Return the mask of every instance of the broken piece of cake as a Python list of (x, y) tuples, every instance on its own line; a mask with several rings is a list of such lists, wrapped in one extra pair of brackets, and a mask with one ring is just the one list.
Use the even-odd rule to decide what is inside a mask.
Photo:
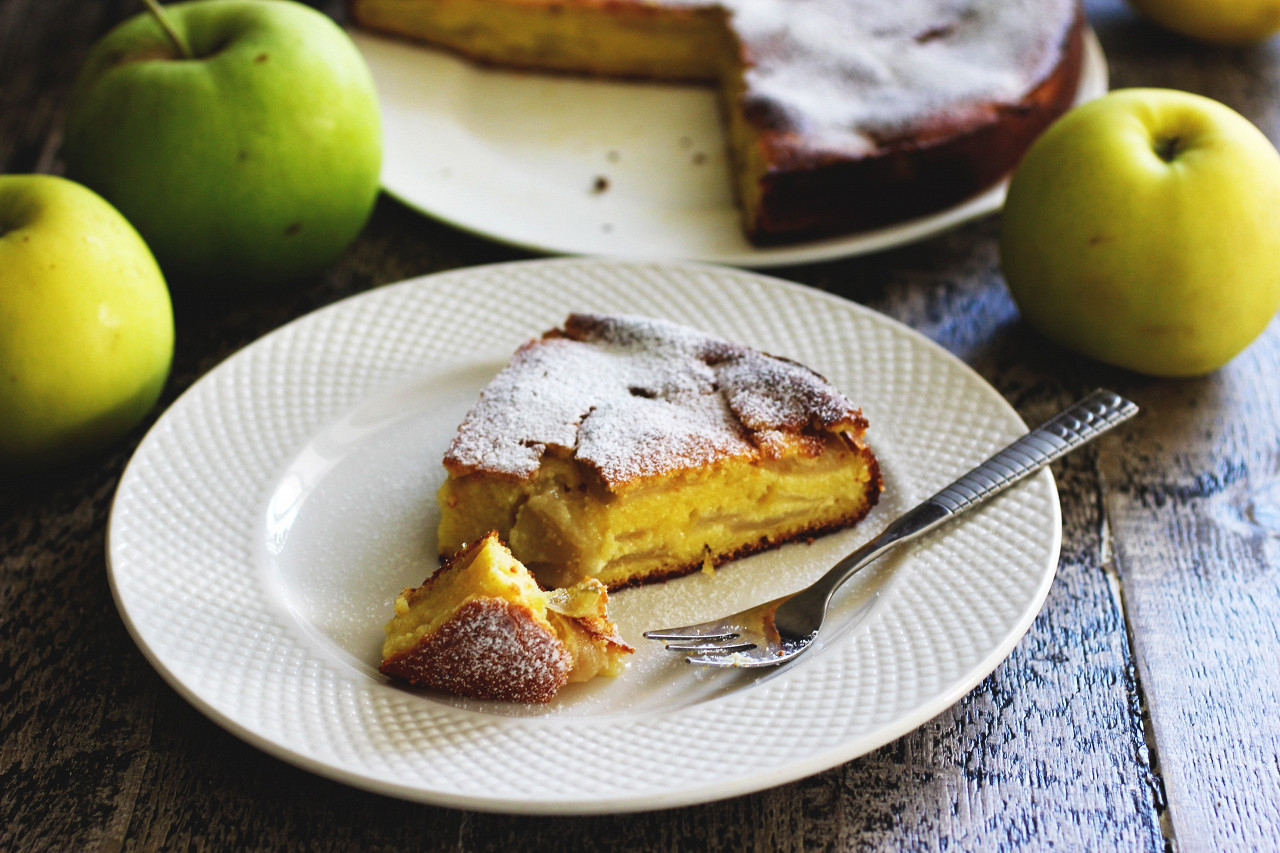
[(641, 317), (574, 314), (559, 328), (525, 344), (488, 386), (461, 425), (443, 460), (449, 475), (438, 494), (442, 517), (437, 536), (442, 557), (494, 530), (545, 588), (568, 587), (594, 577), (611, 590), (673, 577), (792, 541), (847, 527), (862, 519), (878, 500), (882, 481), (876, 458), (863, 440), (868, 421), (836, 387), (807, 367), (667, 321)]
[(386, 626), (380, 670), (386, 675), (416, 685), (474, 698), (527, 703), (547, 703), (566, 683), (586, 681), (598, 675), (618, 675), (633, 648), (622, 640), (607, 616), (607, 591), (599, 581), (587, 580), (566, 589), (544, 591), (502, 543), (493, 531), (458, 552), (420, 587), (405, 589), (395, 601), (395, 614)]

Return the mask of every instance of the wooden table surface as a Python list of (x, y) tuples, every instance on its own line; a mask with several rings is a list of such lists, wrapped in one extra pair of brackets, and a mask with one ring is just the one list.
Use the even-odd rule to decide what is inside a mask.
[[(0, 505), (0, 849), (642, 850), (1261, 850), (1280, 848), (1280, 595), (1280, 329), (1275, 322), (1253, 346), (1217, 374), (1190, 382), (1153, 380), (1099, 366), (1047, 345), (1021, 323), (998, 272), (998, 215), (930, 240), (876, 255), (780, 270), (779, 274), (870, 306), (919, 330), (977, 369), (1032, 423), (1099, 384), (1136, 399), (1144, 413), (1123, 432), (1054, 466), (1063, 509), (1063, 541), (1057, 578), (1040, 615), (1006, 661), (960, 702), (894, 743), (813, 777), (745, 796), (675, 810), (582, 818), (543, 818), (471, 813), (399, 801), (343, 786), (269, 757), (216, 726), (180, 698), (147, 663), (124, 629), (107, 584), (103, 541), (114, 487), (143, 430), (87, 462), (53, 474), (5, 478)], [(298, 287), (246, 305), (179, 309), (176, 362), (162, 405), (239, 348), (294, 317), (353, 293), (429, 272), (526, 257), (524, 253), (440, 225), (384, 197), (358, 242), (335, 267)], [(0, 164), (5, 172), (60, 172), (59, 129), (67, 86), (92, 40), (141, 5), (127, 0), (1, 0), (0, 5)], [(1097, 0), (1086, 7), (1110, 62), (1113, 87), (1163, 85), (1221, 99), (1280, 140), (1280, 40), (1248, 49), (1213, 49), (1169, 36), (1140, 21), (1120, 0)], [(320, 6), (341, 19), (340, 2)]]

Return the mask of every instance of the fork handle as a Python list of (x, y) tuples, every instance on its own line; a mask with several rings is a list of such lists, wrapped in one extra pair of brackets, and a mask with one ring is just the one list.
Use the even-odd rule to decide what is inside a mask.
[(929, 499), (948, 510), (949, 515), (959, 514), (1070, 452), (1136, 414), (1139, 407), (1130, 401), (1110, 391), (1098, 390), (1027, 434), (1016, 440)]
[(1136, 404), (1112, 392), (1099, 389), (1009, 445), (893, 522), (879, 535), (839, 562), (813, 585), (792, 599), (797, 607), (825, 607), (832, 594), (856, 572), (899, 544), (918, 537), (991, 497), (1135, 415), (1138, 410)]

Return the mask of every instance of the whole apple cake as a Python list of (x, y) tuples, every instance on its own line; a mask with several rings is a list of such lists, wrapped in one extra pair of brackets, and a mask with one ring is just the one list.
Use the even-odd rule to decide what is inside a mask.
[(443, 460), (449, 474), (438, 495), (442, 515), (437, 538), (442, 556), (496, 531), (545, 588), (566, 587), (593, 577), (611, 590), (688, 573), (767, 548), (855, 524), (877, 503), (882, 483), (877, 461), (863, 439), (868, 422), (840, 391), (809, 368), (666, 321), (641, 317), (574, 314), (559, 328), (525, 344), (484, 390), (460, 427)]
[(745, 231), (758, 244), (776, 243), (873, 228), (942, 210), (995, 184), (1009, 172), (1035, 137), (1073, 103), (1081, 72), (1084, 19), (1078, 0), (348, 0), (353, 19), (362, 26), (448, 48), (476, 60), (508, 66), (649, 79), (709, 81), (718, 87)]

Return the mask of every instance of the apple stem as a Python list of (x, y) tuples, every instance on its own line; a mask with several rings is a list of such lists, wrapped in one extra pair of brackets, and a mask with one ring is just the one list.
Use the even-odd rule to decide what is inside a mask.
[(1156, 140), (1155, 151), (1158, 157), (1167, 163), (1171, 163), (1181, 154), (1184, 147), (1182, 138), (1178, 136), (1161, 137)]
[(179, 53), (186, 59), (194, 59), (195, 55), (185, 40), (177, 31), (158, 0), (143, 0), (152, 15)]

